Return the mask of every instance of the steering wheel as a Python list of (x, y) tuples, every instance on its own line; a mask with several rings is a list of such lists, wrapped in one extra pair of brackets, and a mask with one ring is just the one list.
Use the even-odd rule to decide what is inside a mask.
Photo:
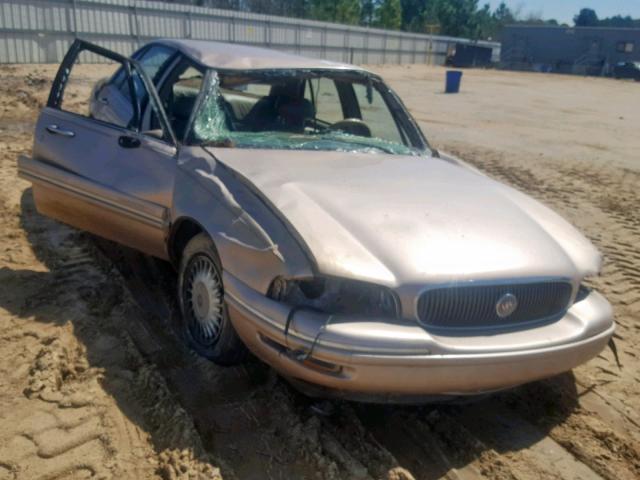
[(236, 131), (236, 124), (237, 120), (231, 103), (222, 97), (221, 98), (221, 104), (225, 117), (225, 122), (226, 126), (229, 131)]
[(340, 130), (346, 133), (359, 136), (366, 137), (372, 137), (371, 131), (367, 124), (361, 119), (357, 118), (348, 118), (331, 124), (328, 128), (331, 130)]

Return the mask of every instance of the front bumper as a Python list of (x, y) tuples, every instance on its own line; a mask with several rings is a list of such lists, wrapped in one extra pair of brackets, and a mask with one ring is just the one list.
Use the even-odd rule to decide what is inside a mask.
[(296, 310), (269, 299), (225, 273), (226, 300), (232, 322), (239, 335), (251, 351), (286, 377), (330, 391), (334, 395), (352, 398), (376, 398), (388, 401), (410, 397), (445, 395), (478, 394), (510, 387), (555, 375), (570, 370), (596, 356), (607, 344), (614, 330), (613, 314), (610, 304), (599, 294), (593, 291), (584, 299), (574, 304), (563, 317), (551, 323), (499, 331), (492, 329), (461, 335), (460, 331), (427, 331), (416, 324), (382, 322), (364, 318), (331, 317), (306, 310)]

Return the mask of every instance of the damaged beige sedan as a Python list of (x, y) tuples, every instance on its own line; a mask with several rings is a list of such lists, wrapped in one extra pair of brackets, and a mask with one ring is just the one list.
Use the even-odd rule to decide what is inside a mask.
[[(375, 401), (400, 401), (438, 395), (474, 394), (506, 388), (567, 371), (597, 355), (605, 347), (614, 330), (611, 307), (602, 296), (586, 287), (583, 280), (599, 273), (602, 258), (590, 242), (559, 216), (525, 195), (487, 177), (457, 159), (435, 152), (396, 95), (375, 75), (362, 68), (249, 47), (209, 42), (166, 40), (152, 42), (128, 58), (79, 40), (72, 45), (59, 71), (36, 127), (32, 158), (19, 158), (19, 174), (32, 182), (36, 206), (41, 213), (173, 263), (178, 271), (184, 339), (194, 351), (224, 366), (241, 361), (248, 349), (298, 386), (314, 394)], [(86, 112), (66, 109), (65, 92), (77, 60), (99, 58), (116, 66), (113, 75), (94, 86)]]

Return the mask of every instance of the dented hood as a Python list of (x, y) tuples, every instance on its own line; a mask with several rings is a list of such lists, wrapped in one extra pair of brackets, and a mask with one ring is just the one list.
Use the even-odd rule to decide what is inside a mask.
[(208, 148), (215, 157), (250, 181), (283, 215), (303, 239), (317, 263), (319, 271), (325, 274), (371, 281), (390, 286), (458, 281), (526, 277), (557, 277), (578, 278), (597, 271), (600, 266), (600, 256), (591, 243), (557, 214), (525, 195), (455, 162), (436, 158), (362, 153)]

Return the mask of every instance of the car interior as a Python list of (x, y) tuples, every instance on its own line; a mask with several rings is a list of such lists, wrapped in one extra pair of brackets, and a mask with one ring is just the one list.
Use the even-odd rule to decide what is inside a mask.
[[(166, 79), (158, 93), (163, 107), (176, 136), (180, 140), (182, 140), (198, 95), (202, 87), (204, 76), (204, 70), (187, 60), (183, 60), (171, 73), (170, 77)], [(160, 125), (156, 113), (152, 111), (150, 125), (152, 130), (159, 129)]]
[[(270, 85), (266, 85), (269, 89), (268, 94), (263, 96), (226, 88), (224, 81), (221, 86), (222, 103), (225, 112), (227, 127), (230, 131), (238, 130), (243, 131), (286, 131), (296, 133), (302, 133), (306, 125), (315, 118), (315, 109), (311, 101), (303, 97), (304, 81), (297, 79), (289, 79)], [(247, 89), (246, 83), (243, 88)]]
[[(327, 77), (315, 78), (277, 76), (261, 78), (249, 78), (231, 75), (221, 75), (220, 87), (222, 106), (225, 113), (227, 128), (231, 131), (247, 131), (251, 132), (272, 131), (280, 131), (294, 133), (303, 133), (308, 130), (340, 130), (346, 133), (367, 137), (373, 136), (371, 130), (362, 118), (362, 114), (350, 82), (335, 80)], [(319, 88), (321, 79), (323, 85), (331, 84), (331, 90), (321, 92)]]

